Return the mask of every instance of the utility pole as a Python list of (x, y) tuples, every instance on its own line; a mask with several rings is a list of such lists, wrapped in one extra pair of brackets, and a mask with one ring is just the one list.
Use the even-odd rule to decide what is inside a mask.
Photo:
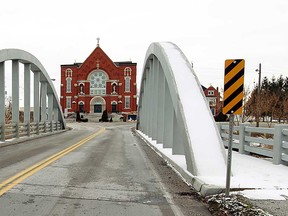
[(259, 124), (261, 112), (260, 113), (261, 109), (260, 100), (261, 100), (260, 96), (261, 82), (261, 63), (259, 63), (259, 67), (260, 68), (256, 69), (256, 73), (257, 71), (259, 75), (258, 85), (257, 100), (257, 110), (256, 114), (257, 112), (256, 117), (256, 127), (259, 127)]

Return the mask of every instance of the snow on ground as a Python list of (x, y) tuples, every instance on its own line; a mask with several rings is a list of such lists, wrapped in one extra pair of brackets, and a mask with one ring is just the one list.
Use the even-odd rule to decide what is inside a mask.
[[(242, 195), (250, 199), (262, 199), (281, 200), (285, 200), (285, 196), (288, 196), (288, 167), (283, 165), (275, 165), (270, 161), (266, 159), (256, 158), (252, 156), (240, 154), (233, 151), (232, 158), (232, 168), (231, 189), (238, 189), (240, 190), (232, 193)], [(156, 144), (156, 141), (153, 141), (144, 134), (140, 132), (143, 137), (156, 148), (167, 156), (185, 170), (187, 170), (186, 163), (184, 155), (172, 155), (172, 149), (164, 148), (162, 144)], [(226, 187), (226, 175), (222, 178), (216, 177), (203, 177), (199, 176), (199, 179), (206, 183), (218, 186), (224, 188)]]
[[(186, 122), (187, 129), (192, 148), (198, 175), (194, 177), (207, 184), (218, 186), (221, 188), (226, 188), (226, 178), (225, 151), (211, 112), (201, 88), (199, 81), (189, 62), (180, 49), (175, 44), (163, 42), (159, 44), (165, 51), (165, 55), (169, 61), (169, 67), (172, 71), (171, 74), (179, 99), (180, 105), (177, 111), (185, 113), (183, 116), (183, 121)], [(232, 169), (231, 188), (243, 191), (234, 192), (253, 199), (285, 199), (284, 196), (288, 196), (288, 167), (281, 165), (273, 165), (271, 162), (245, 155), (241, 155), (233, 151), (232, 162)], [(185, 170), (187, 171), (185, 157), (177, 155), (172, 155), (172, 149), (163, 149), (163, 145), (156, 143), (143, 134), (141, 134), (146, 140), (152, 144), (159, 150)], [(146, 60), (149, 55), (150, 46), (146, 55)], [(252, 190), (243, 190), (248, 188)]]
[(238, 184), (242, 188), (256, 188), (252, 190), (245, 190), (238, 193), (250, 199), (266, 199), (281, 200), (285, 200), (284, 196), (288, 196), (288, 167), (283, 165), (275, 165), (270, 161), (264, 159), (252, 157), (253, 156), (239, 154), (238, 152), (233, 152), (232, 161), (232, 166), (233, 174), (231, 187), (232, 185), (235, 189)]

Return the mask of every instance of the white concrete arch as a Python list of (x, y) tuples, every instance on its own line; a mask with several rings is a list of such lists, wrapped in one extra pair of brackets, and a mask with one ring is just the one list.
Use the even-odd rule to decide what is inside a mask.
[(172, 148), (172, 153), (176, 155), (185, 155), (187, 169), (193, 176), (212, 177), (225, 177), (226, 171), (226, 160), (224, 148), (212, 115), (197, 77), (189, 62), (180, 49), (174, 44), (167, 41), (162, 43), (154, 43), (150, 45), (147, 51), (145, 59), (141, 84), (138, 111), (138, 118), (137, 129), (159, 143), (163, 144), (163, 148)]
[[(26, 123), (30, 123), (30, 72), (32, 71), (34, 74), (34, 122), (38, 123), (41, 121), (59, 121), (62, 123), (62, 127), (65, 128), (66, 126), (64, 118), (57, 94), (53, 84), (48, 74), (45, 69), (41, 63), (36, 57), (29, 53), (23, 50), (17, 49), (4, 49), (0, 51), (0, 111), (0, 122), (2, 125), (5, 120), (4, 112), (5, 108), (4, 106), (5, 96), (5, 84), (4, 86), (5, 78), (5, 61), (12, 60), (12, 107), (13, 105), (12, 114), (12, 120), (15, 124), (19, 122), (19, 63), (25, 64), (24, 65), (24, 120)], [(46, 103), (46, 96), (48, 99), (48, 110)], [(43, 99), (41, 104), (41, 98), (45, 98), (45, 100)], [(41, 109), (41, 106), (46, 108)], [(41, 84), (41, 91), (40, 88), (40, 82)]]

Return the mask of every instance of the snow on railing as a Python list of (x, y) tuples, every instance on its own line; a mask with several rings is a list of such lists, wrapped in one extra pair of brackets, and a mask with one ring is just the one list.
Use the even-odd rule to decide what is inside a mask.
[[(233, 132), (232, 148), (238, 150), (240, 154), (255, 154), (261, 156), (267, 157), (272, 159), (273, 164), (281, 164), (288, 165), (288, 125), (277, 125), (273, 128), (267, 128), (253, 127), (248, 123), (244, 123), (239, 126), (235, 126)], [(227, 122), (218, 122), (217, 125), (224, 146), (228, 148), (228, 132), (229, 126)]]

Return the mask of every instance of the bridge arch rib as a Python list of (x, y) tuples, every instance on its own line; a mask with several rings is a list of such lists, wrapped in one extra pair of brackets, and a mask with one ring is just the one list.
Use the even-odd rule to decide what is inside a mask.
[[(30, 123), (30, 74), (31, 70), (34, 74), (34, 122), (38, 123), (41, 121), (61, 121), (63, 130), (66, 126), (64, 118), (57, 94), (51, 79), (45, 69), (41, 63), (36, 57), (29, 53), (23, 50), (17, 49), (4, 49), (0, 51), (0, 118), (0, 122), (3, 134), (3, 130), (5, 122), (5, 61), (12, 61), (12, 122), (18, 124), (19, 122), (19, 63), (24, 64), (24, 120), (26, 123)], [(46, 105), (46, 99), (49, 102)]]
[(159, 144), (163, 144), (163, 148), (172, 148), (172, 155), (185, 155), (187, 169), (193, 176), (212, 177), (225, 177), (226, 167), (226, 160), (224, 148), (212, 115), (197, 77), (193, 69), (183, 53), (175, 44), (168, 42), (163, 42), (159, 43), (152, 43), (149, 47), (146, 54), (141, 82), (138, 110), (138, 116), (137, 129)]

